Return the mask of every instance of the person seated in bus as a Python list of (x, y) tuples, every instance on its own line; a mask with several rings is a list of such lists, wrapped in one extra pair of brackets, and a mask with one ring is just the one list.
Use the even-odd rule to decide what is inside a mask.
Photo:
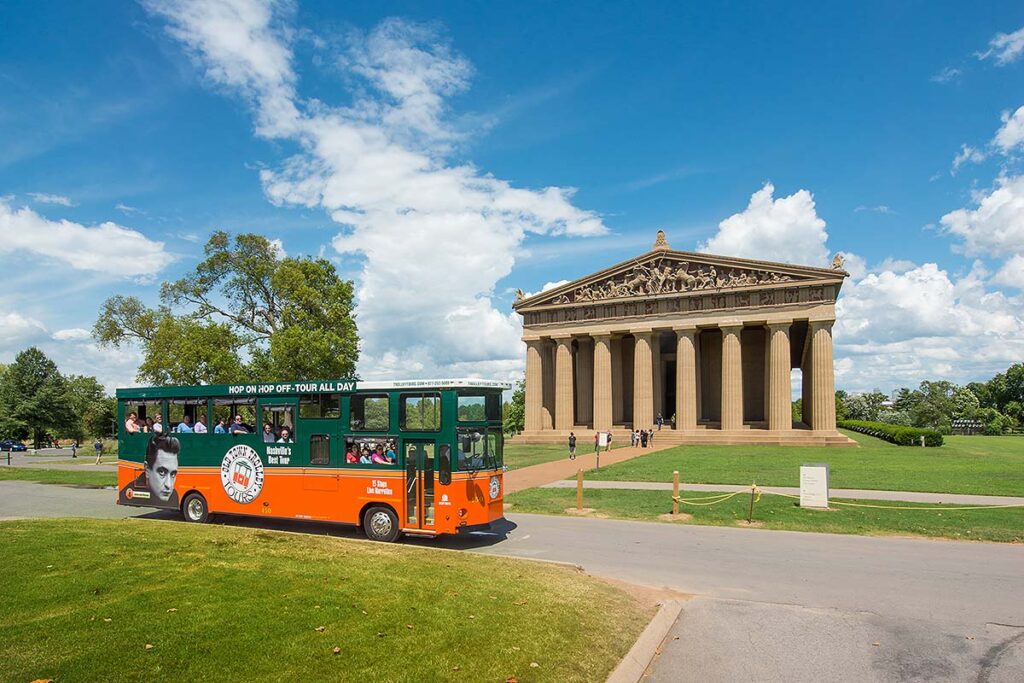
[(152, 427), (152, 431), (155, 433), (162, 433), (163, 431), (162, 419), (160, 415), (157, 415), (153, 422)]
[(393, 444), (390, 443), (386, 445), (386, 450), (384, 456), (389, 464), (393, 464), (397, 461), (397, 456)]
[(346, 453), (345, 462), (348, 464), (358, 464), (359, 462), (358, 448), (356, 445), (352, 445)]
[(263, 443), (273, 443), (277, 441), (277, 436), (274, 434), (273, 427), (270, 423), (264, 423), (263, 434)]
[(226, 419), (227, 418), (221, 417), (218, 422), (214, 429), (214, 434), (227, 434)]
[(146, 418), (144, 423), (142, 425), (142, 432), (149, 433), (153, 432), (153, 420), (150, 418)]
[(193, 429), (191, 425), (191, 419), (189, 415), (184, 415), (182, 421), (175, 427), (173, 431), (179, 433), (192, 433)]
[(290, 430), (286, 427), (281, 427), (280, 437), (277, 441), (277, 443), (292, 443), (294, 442), (290, 434)]
[(235, 415), (234, 420), (228, 429), (229, 434), (247, 434), (250, 432), (243, 423), (240, 415)]
[(198, 420), (195, 424), (193, 429), (194, 433), (200, 433), (204, 434), (208, 432), (206, 421), (206, 415), (201, 415)]
[(380, 447), (378, 446), (374, 448), (374, 449), (371, 455), (371, 464), (392, 464), (386, 458), (380, 451)]
[(125, 423), (125, 428), (127, 433), (139, 433), (141, 430), (136, 413), (132, 412), (129, 416)]
[(364, 447), (359, 460), (360, 464), (371, 464), (371, 458), (369, 449)]

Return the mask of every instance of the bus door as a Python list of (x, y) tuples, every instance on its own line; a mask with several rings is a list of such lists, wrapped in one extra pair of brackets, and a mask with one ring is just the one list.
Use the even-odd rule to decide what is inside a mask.
[(436, 445), (434, 440), (418, 439), (409, 439), (404, 441), (405, 471), (405, 486), (406, 506), (404, 528), (434, 531), (435, 527), (435, 489)]
[[(339, 398), (337, 394), (300, 395), (298, 417), (296, 427), (296, 452), (300, 454), (300, 463), (303, 468), (302, 475), (302, 488), (307, 491), (318, 491), (335, 492), (339, 490), (339, 467), (343, 460), (343, 440), (341, 436)], [(326, 498), (324, 500), (334, 502), (335, 498)]]

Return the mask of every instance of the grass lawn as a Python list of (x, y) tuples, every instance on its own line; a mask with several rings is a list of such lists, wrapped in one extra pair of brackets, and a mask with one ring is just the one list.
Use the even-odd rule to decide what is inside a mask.
[(830, 464), (830, 487), (849, 488), (1024, 496), (1024, 437), (948, 436), (943, 446), (936, 448), (902, 447), (863, 434), (842, 432), (859, 442), (860, 448), (793, 447), (771, 446), (680, 446), (590, 472), (588, 478), (604, 480), (649, 481), (671, 482), (673, 470), (679, 470), (681, 481), (691, 483), (760, 484), (774, 486), (798, 486), (800, 464), (822, 462)]
[(35, 679), (125, 681), (176, 680), (503, 681), (512, 675), (523, 681), (603, 681), (643, 629), (654, 610), (617, 588), (566, 567), (470, 554), (269, 531), (130, 519), (21, 521), (0, 523), (4, 543), (5, 577), (0, 586), (0, 680), (27, 681)]
[[(952, 511), (948, 506), (930, 506), (935, 510), (883, 510), (868, 508), (837, 507), (831, 511), (801, 510), (793, 499), (765, 494), (755, 505), (753, 519), (769, 529), (868, 535), (907, 535), (1024, 543), (1024, 508)], [(660, 522), (659, 515), (671, 513), (671, 491), (606, 490), (586, 489), (584, 495), (584, 506), (612, 518)], [(508, 495), (505, 508), (512, 513), (518, 512), (565, 515), (565, 508), (575, 507), (575, 490), (534, 488)], [(740, 520), (746, 520), (750, 499), (749, 494), (741, 494), (717, 505), (701, 507), (681, 505), (679, 510), (693, 515), (688, 522), (670, 521), (664, 523), (733, 526)], [(697, 499), (714, 495), (706, 492), (693, 492), (680, 497)], [(917, 506), (922, 504), (875, 501), (879, 504)]]
[(37, 468), (20, 468), (0, 466), (0, 480), (12, 480), (29, 481), (48, 484), (79, 485), (99, 488), (109, 486), (115, 486), (117, 482), (117, 472), (88, 471), (84, 466), (81, 471), (75, 470), (64, 470)]
[[(504, 464), (511, 470), (520, 468), (568, 458), (568, 444), (518, 444), (513, 441), (506, 441), (504, 451)], [(593, 436), (591, 432), (589, 440), (580, 436), (577, 445), (577, 454), (593, 453)], [(612, 450), (622, 447), (628, 444), (617, 444), (613, 442)]]

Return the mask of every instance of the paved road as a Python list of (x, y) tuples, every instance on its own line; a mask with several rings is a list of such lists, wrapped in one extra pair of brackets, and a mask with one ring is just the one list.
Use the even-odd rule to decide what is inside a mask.
[[(851, 489), (829, 489), (829, 496), (833, 498), (861, 499), (963, 505), (1024, 505), (1024, 497), (896, 491)], [(646, 482), (589, 480), (584, 482), (584, 488), (602, 489), (663, 490), (668, 491), (672, 490), (672, 484), (668, 482)], [(698, 492), (722, 492), (749, 491), (750, 485), (704, 484), (680, 483), (680, 490)], [(795, 487), (758, 486), (763, 491), (799, 495), (800, 489)], [(575, 480), (561, 480), (544, 485), (543, 488), (576, 488)]]
[[(1024, 546), (1019, 545), (866, 537), (512, 514), (503, 532), (420, 543), (487, 553), (574, 562), (597, 574), (693, 594), (649, 673), (649, 681), (978, 681), (991, 683), (1024, 680)], [(113, 492), (40, 485), (21, 482), (0, 482), (0, 517), (38, 514), (121, 517), (136, 511), (113, 506)], [(262, 526), (319, 533), (348, 534), (335, 526), (260, 521)], [(147, 513), (152, 516), (173, 517), (167, 513)], [(250, 526), (254, 521), (232, 520)]]

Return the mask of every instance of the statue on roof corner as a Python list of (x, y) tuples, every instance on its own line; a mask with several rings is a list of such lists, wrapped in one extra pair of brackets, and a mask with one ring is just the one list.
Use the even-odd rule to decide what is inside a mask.
[(840, 252), (835, 255), (833, 259), (831, 264), (831, 268), (835, 270), (842, 270), (844, 265), (844, 255)]
[(652, 250), (662, 249), (666, 250), (670, 248), (666, 240), (664, 230), (658, 229), (655, 242), (652, 247)]

